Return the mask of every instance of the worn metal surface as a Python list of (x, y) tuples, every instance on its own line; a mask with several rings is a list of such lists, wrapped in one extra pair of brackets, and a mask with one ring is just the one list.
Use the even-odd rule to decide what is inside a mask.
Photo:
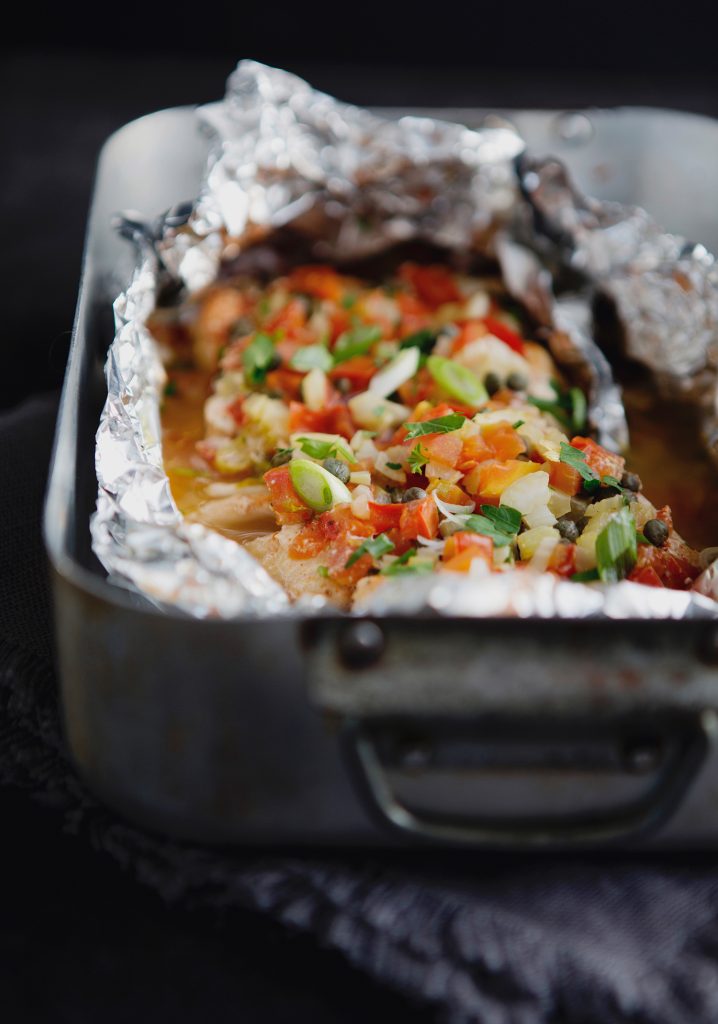
[[(711, 621), (574, 623), (440, 620), (365, 622), (366, 636), (346, 635), (356, 624), (331, 619), (302, 628), (297, 620), (202, 622), (160, 610), (106, 582), (90, 550), (88, 523), (94, 500), (93, 435), (105, 391), (101, 367), (110, 334), (109, 304), (130, 271), (131, 255), (110, 230), (110, 216), (119, 207), (158, 212), (182, 194), (194, 194), (204, 158), (203, 142), (190, 131), (191, 110), (174, 110), (148, 116), (120, 130), (103, 150), (89, 228), (82, 286), (58, 430), (44, 529), (54, 570), (56, 616), (66, 728), (77, 766), (92, 787), (131, 817), (172, 834), (211, 841), (388, 843), (400, 840), (536, 845), (616, 841), (718, 846), (718, 756), (714, 739), (718, 717), (718, 637)], [(567, 157), (580, 186), (628, 202), (643, 202), (672, 229), (697, 236), (718, 250), (718, 206), (695, 201), (718, 166), (718, 125), (705, 119), (657, 111), (589, 113), (593, 134), (564, 132), (565, 121), (553, 113), (509, 113), (534, 150)], [(652, 170), (661, 159), (671, 162), (671, 189), (659, 190)], [(480, 123), (481, 112), (465, 112), (470, 123)]]

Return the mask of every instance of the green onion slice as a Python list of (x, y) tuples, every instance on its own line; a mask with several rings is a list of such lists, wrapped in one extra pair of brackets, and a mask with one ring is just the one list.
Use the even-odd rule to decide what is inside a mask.
[(599, 534), (596, 540), (596, 552), (597, 568), (600, 579), (604, 582), (616, 582), (625, 578), (635, 566), (637, 559), (637, 543), (635, 518), (625, 505), (612, 518)]
[(369, 554), (375, 559), (393, 550), (395, 545), (384, 532), (375, 537), (367, 539), (354, 551), (345, 564), (345, 568), (349, 568), (355, 564), (364, 554)]
[(427, 367), (432, 377), (442, 390), (452, 397), (472, 407), (478, 407), (488, 402), (489, 396), (483, 383), (474, 373), (450, 359), (434, 355), (430, 355), (427, 360)]
[(351, 501), (351, 494), (348, 489), (339, 479), (319, 465), (306, 459), (295, 459), (289, 465), (291, 481), (297, 493), (306, 504), (315, 511), (325, 511), (340, 503)]

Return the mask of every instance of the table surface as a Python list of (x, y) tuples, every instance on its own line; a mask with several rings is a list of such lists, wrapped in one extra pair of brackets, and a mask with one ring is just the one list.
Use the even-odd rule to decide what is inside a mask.
[[(167, 909), (156, 895), (139, 887), (113, 864), (61, 830), (60, 816), (14, 791), (0, 790), (3, 866), (0, 876), (0, 988), (7, 1021), (114, 1022), (142, 1013), (142, 1020), (287, 1022), (366, 1021), (370, 1014), (392, 1014), (394, 1022), (430, 1020), (429, 1015), (366, 980), (339, 957), (250, 914), (233, 913), (231, 923), (203, 914)], [(15, 356), (15, 369), (0, 378), (0, 405), (10, 405), (30, 393), (56, 387), (61, 379), (71, 327), (95, 157), (104, 138), (126, 121), (155, 109), (218, 98), (230, 67), (223, 60), (135, 57), (129, 62), (117, 56), (44, 56), (31, 54), (4, 60), (0, 72), (0, 122), (10, 155), (0, 170), (0, 205), (9, 245), (0, 254), (0, 278), (4, 285), (6, 351)], [(704, 78), (583, 75), (526, 77), (508, 71), (484, 76), (469, 68), (430, 74), (423, 70), (373, 70), (326, 66), (294, 68), (321, 87), (351, 101), (396, 106), (421, 105), (579, 107), (624, 104), (664, 105), (718, 116), (718, 88)]]

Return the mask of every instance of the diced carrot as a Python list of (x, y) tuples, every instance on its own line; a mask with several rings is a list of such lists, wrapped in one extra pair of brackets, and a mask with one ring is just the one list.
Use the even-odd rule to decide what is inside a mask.
[(493, 453), (494, 457), (502, 461), (515, 458), (526, 451), (526, 445), (517, 432), (509, 423), (501, 422), (493, 424), (488, 424), (482, 430), (482, 436)]
[(561, 462), (545, 462), (543, 468), (548, 470), (549, 476), (550, 486), (568, 495), (575, 495), (581, 490), (582, 484), (582, 478), (577, 470), (565, 463)]
[(609, 451), (590, 438), (576, 436), (571, 441), (572, 446), (583, 451), (587, 465), (601, 478), (609, 474), (620, 481), (625, 467), (625, 458)]

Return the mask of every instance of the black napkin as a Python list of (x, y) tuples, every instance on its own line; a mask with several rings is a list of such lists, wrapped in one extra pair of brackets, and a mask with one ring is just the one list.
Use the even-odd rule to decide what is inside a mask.
[(68, 762), (59, 724), (52, 660), (48, 587), (40, 531), (41, 507), (56, 407), (55, 397), (36, 399), (0, 420), (0, 783), (21, 787), (62, 809), (65, 824), (173, 903), (191, 908), (250, 908), (311, 935), (377, 980), (435, 1010), (439, 1020), (488, 1024), (533, 1024), (537, 1022), (714, 1024), (718, 1019), (718, 875), (711, 858), (593, 857), (492, 858), (478, 855), (398, 854), (366, 860), (352, 853), (293, 857), (213, 850), (172, 842), (144, 833), (97, 804), (80, 783)]

